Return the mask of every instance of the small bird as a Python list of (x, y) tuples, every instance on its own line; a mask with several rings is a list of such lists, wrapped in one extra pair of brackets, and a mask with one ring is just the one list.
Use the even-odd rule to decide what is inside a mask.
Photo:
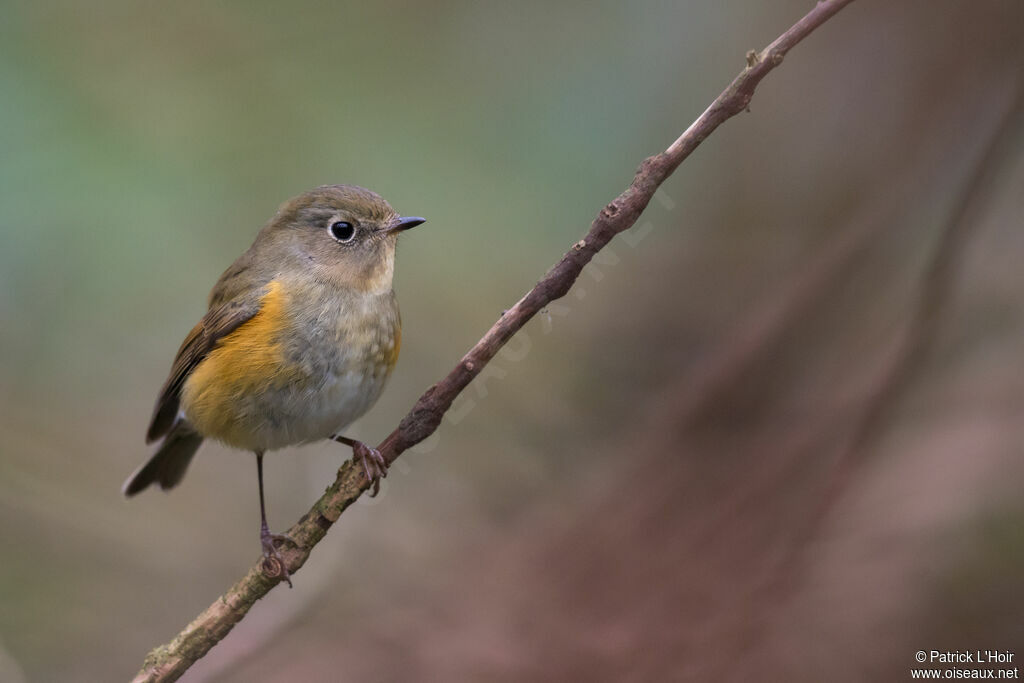
[(397, 360), (401, 343), (400, 315), (392, 284), (398, 234), (426, 222), (422, 217), (400, 217), (385, 200), (374, 192), (352, 185), (324, 185), (285, 202), (251, 245), (221, 276), (209, 295), (208, 311), (184, 339), (158, 397), (146, 436), (147, 443), (162, 440), (154, 455), (125, 481), (122, 493), (131, 497), (154, 483), (167, 490), (180, 483), (195, 452), (207, 438), (256, 454), (261, 520), (260, 534), (265, 570), (292, 584), (276, 545), (291, 540), (269, 532), (264, 501), (263, 456), (268, 451), (329, 438), (350, 446), (377, 493), (388, 466), (378, 450), (340, 433), (373, 406), (381, 394)]

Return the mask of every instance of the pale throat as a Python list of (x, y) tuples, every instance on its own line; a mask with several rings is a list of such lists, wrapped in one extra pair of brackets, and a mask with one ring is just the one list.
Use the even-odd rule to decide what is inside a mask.
[(366, 269), (362, 283), (354, 285), (371, 294), (383, 294), (391, 290), (393, 282), (395, 249), (387, 249), (383, 258), (379, 260)]
[(352, 263), (322, 264), (317, 268), (325, 279), (343, 288), (354, 290), (373, 295), (380, 295), (388, 292), (392, 289), (395, 249), (384, 250), (380, 258), (358, 264), (354, 268)]

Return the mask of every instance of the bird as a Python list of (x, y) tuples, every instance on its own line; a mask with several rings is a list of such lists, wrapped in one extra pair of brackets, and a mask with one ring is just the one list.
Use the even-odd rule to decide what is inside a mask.
[(329, 439), (348, 445), (377, 493), (388, 468), (380, 451), (341, 432), (370, 409), (382, 393), (396, 363), (401, 346), (401, 318), (392, 285), (397, 241), (401, 233), (425, 222), (424, 217), (402, 217), (378, 194), (354, 185), (322, 185), (286, 201), (258, 233), (252, 245), (224, 271), (210, 292), (207, 312), (185, 337), (156, 401), (146, 435), (146, 443), (160, 442), (151, 457), (128, 477), (121, 490), (128, 498), (155, 484), (165, 491), (179, 485), (196, 451), (207, 438), (255, 454), (260, 502), (260, 538), (264, 571), (291, 584), (290, 573), (276, 548), (292, 539), (269, 532), (264, 494), (263, 457), (268, 451)]

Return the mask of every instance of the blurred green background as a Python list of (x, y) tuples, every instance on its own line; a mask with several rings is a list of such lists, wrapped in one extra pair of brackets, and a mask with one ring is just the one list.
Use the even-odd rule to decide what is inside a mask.
[[(534, 321), (466, 392), (436, 436), (397, 462), (379, 499), (357, 503), (318, 547), (290, 590), (276, 589), (184, 681), (904, 680), (917, 649), (1009, 649), (1023, 656), (1022, 349), (1024, 130), (1012, 125), (974, 207), (938, 323), (912, 373), (866, 439), (856, 433), (907, 329), (936, 242), (1024, 73), (1024, 4), (1003, 0), (861, 1), (846, 9), (792, 52), (761, 86), (750, 110), (710, 137), (667, 183), (637, 226), (587, 270), (572, 294)], [(123, 681), (246, 569), (258, 556), (256, 480), (251, 456), (206, 443), (180, 488), (125, 501), (118, 486), (149, 453), (141, 437), (180, 339), (203, 313), (206, 292), (283, 200), (320, 183), (355, 183), (380, 192), (400, 212), (430, 219), (402, 240), (395, 284), (404, 317), (403, 356), (385, 396), (352, 434), (375, 442), (585, 230), (596, 211), (626, 186), (640, 160), (670, 144), (742, 68), (747, 49), (763, 47), (810, 8), (812, 2), (599, 2), (521, 3), (1, 2), (0, 37), (0, 681)], [(275, 453), (267, 463), (270, 526), (283, 530), (306, 510), (350, 452), (334, 444)]]

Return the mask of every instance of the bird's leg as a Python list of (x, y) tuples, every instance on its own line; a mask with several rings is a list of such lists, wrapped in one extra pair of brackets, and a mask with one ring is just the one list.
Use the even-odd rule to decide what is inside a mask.
[(342, 436), (338, 433), (329, 437), (333, 440), (351, 447), (355, 458), (361, 462), (368, 480), (374, 486), (370, 497), (374, 497), (380, 492), (380, 481), (388, 474), (388, 464), (378, 449), (367, 446), (364, 442)]
[(268, 527), (265, 510), (263, 478), (263, 452), (256, 452), (259, 487), (259, 494), (261, 518), (261, 526), (260, 535), (263, 555), (262, 568), (266, 575), (283, 579), (292, 588), (290, 574), (284, 561), (276, 549), (276, 543), (289, 543), (296, 545), (292, 539), (285, 535), (271, 534)]

